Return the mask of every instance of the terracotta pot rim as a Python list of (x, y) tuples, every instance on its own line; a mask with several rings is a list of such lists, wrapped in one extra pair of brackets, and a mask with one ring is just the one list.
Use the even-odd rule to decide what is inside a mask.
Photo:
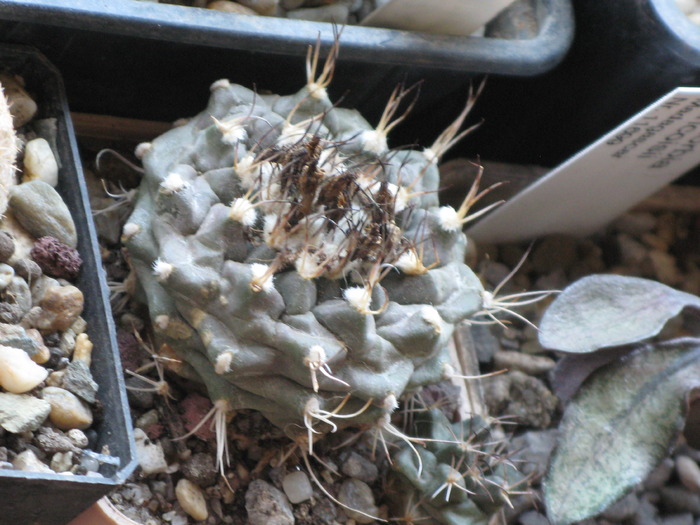
[(104, 496), (91, 507), (85, 511), (67, 525), (142, 525), (127, 517), (115, 508), (107, 496)]

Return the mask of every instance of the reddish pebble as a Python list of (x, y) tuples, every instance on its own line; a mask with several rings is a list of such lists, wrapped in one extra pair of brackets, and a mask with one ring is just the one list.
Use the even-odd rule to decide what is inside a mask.
[[(185, 428), (188, 432), (192, 431), (209, 413), (213, 407), (211, 401), (205, 397), (198, 394), (189, 394), (180, 404), (182, 412), (182, 416)], [(204, 441), (215, 439), (216, 435), (214, 430), (207, 421), (193, 434)]]

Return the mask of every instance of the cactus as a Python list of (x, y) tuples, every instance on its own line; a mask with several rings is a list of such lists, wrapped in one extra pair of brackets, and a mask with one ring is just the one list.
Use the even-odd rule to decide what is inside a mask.
[(0, 215), (4, 214), (7, 208), (8, 202), (9, 188), (14, 184), (16, 148), (16, 141), (12, 118), (3, 89), (2, 84), (0, 84)]
[(438, 204), (438, 159), (463, 134), (457, 134), (476, 96), (472, 94), (462, 115), (426, 150), (388, 149), (386, 135), (403, 117), (396, 112), (411, 90), (396, 88), (376, 129), (356, 111), (333, 106), (326, 92), (337, 54), (336, 43), (318, 76), (319, 50), (310, 51), (307, 61), (308, 84), (293, 96), (261, 95), (226, 80), (214, 82), (206, 110), (137, 150), (145, 170), (133, 211), (122, 233), (161, 347), (179, 357), (181, 374), (205, 384), (220, 422), (227, 411), (244, 408), (256, 409), (312, 453), (313, 441), (326, 432), (360, 424), (396, 434), (389, 417), (402, 395), (452, 376), (447, 347), (456, 324), (482, 310), (484, 291), (478, 277), (463, 263), (467, 240), (461, 230), (470, 206), (479, 198), (474, 187), (458, 210)]
[(498, 451), (499, 445), (493, 442), (489, 426), (481, 417), (475, 416), (466, 421), (450, 424), (446, 417), (437, 408), (420, 413), (415, 423), (416, 430), (413, 434), (425, 444), (425, 448), (418, 448), (418, 456), (408, 447), (403, 447), (394, 457), (393, 466), (398, 489), (391, 492), (401, 501), (397, 504), (406, 510), (409, 515), (401, 518), (407, 521), (419, 521), (426, 524), (439, 523), (458, 525), (471, 524), (486, 524), (493, 513), (509, 502), (508, 497), (517, 486), (526, 482), (514, 466), (506, 461)]

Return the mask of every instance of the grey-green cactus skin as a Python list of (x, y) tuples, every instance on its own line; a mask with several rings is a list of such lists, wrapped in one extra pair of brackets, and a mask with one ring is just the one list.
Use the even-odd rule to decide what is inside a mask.
[(509, 490), (523, 483), (523, 477), (515, 467), (497, 454), (498, 445), (494, 443), (488, 424), (478, 416), (462, 422), (450, 423), (442, 412), (436, 409), (417, 414), (414, 437), (425, 440), (425, 447), (415, 447), (423, 463), (419, 466), (415, 452), (406, 445), (394, 456), (392, 466), (400, 490), (392, 491), (401, 499), (400, 506), (415, 519), (421, 516), (421, 523), (459, 525), (485, 525), (494, 512), (506, 504)]
[[(311, 422), (315, 432), (334, 430), (333, 425), (313, 419), (321, 411), (333, 412), (345, 399), (342, 410), (329, 417), (337, 427), (375, 423), (395, 409), (393, 400), (424, 385), (444, 380), (450, 339), (456, 324), (481, 310), (483, 289), (478, 277), (463, 263), (467, 240), (459, 228), (443, 226), (437, 196), (439, 177), (436, 162), (421, 152), (400, 149), (374, 152), (363, 146), (362, 133), (374, 130), (358, 112), (334, 107), (326, 96), (310, 97), (307, 86), (294, 96), (260, 95), (240, 86), (218, 81), (214, 86), (206, 110), (154, 140), (142, 159), (145, 171), (134, 210), (125, 228), (123, 237), (139, 280), (160, 343), (169, 345), (183, 360), (186, 375), (204, 382), (213, 400), (225, 400), (231, 409), (255, 408), (291, 436), (305, 435)], [(400, 230), (404, 251), (413, 251), (426, 267), (408, 274), (400, 269), (397, 258), (349, 260), (318, 276), (300, 275), (292, 253), (274, 272), (274, 277), (261, 290), (251, 286), (262, 263), (270, 265), (281, 252), (265, 240), (266, 206), (263, 192), (272, 192), (273, 182), (263, 182), (261, 165), (283, 149), (303, 152), (315, 135), (321, 139), (321, 147), (342, 160), (342, 167), (324, 175), (338, 178), (343, 173), (372, 174), (378, 185), (356, 190), (354, 199), (364, 202), (366, 215), (381, 207), (372, 201), (383, 189), (392, 192), (392, 221)], [(256, 215), (245, 224), (232, 218), (232, 202), (239, 198), (253, 200), (257, 191)], [(364, 309), (346, 298), (347, 289), (364, 285), (371, 291), (371, 300)], [(324, 359), (314, 377), (309, 364), (310, 349), (322, 347)], [(318, 243), (342, 243), (349, 233), (338, 226)], [(328, 224), (347, 211), (322, 211), (318, 213)], [(399, 189), (408, 195), (405, 209), (396, 211)], [(381, 282), (368, 277), (372, 271), (388, 272)], [(231, 125), (236, 138), (226, 137), (222, 123)], [(284, 132), (301, 123), (295, 136), (285, 138)], [(257, 170), (253, 183), (249, 172)]]

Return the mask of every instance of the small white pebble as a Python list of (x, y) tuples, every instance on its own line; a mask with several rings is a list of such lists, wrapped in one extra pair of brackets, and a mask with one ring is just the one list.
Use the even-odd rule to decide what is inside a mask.
[(676, 457), (676, 462), (675, 466), (679, 478), (685, 487), (696, 494), (700, 494), (700, 467), (696, 461), (687, 456), (681, 455)]
[(41, 180), (56, 188), (58, 182), (58, 165), (53, 152), (48, 142), (42, 138), (37, 138), (28, 142), (25, 147), (24, 161), (23, 182), (34, 180)]
[(66, 434), (69, 440), (77, 447), (82, 449), (87, 447), (89, 443), (88, 438), (82, 430), (78, 429), (72, 429), (68, 431), (67, 430)]
[(27, 392), (33, 389), (45, 380), (48, 375), (48, 370), (32, 361), (28, 354), (22, 350), (17, 348), (5, 346), (0, 346), (0, 386), (9, 392), (19, 394)]
[(12, 462), (12, 464), (15, 470), (33, 472), (54, 473), (49, 467), (39, 460), (33, 451), (28, 449), (18, 454)]
[(140, 429), (136, 428), (134, 432), (135, 447), (138, 461), (144, 475), (148, 475), (165, 472), (168, 467), (163, 449), (160, 443), (151, 443), (144, 432)]
[(306, 473), (302, 471), (293, 471), (285, 476), (282, 482), (283, 489), (287, 497), (292, 504), (296, 504), (310, 499), (313, 495), (313, 489)]
[(195, 484), (183, 477), (177, 484), (175, 490), (177, 499), (185, 512), (197, 521), (205, 521), (208, 517), (208, 511), (206, 501), (202, 490)]

